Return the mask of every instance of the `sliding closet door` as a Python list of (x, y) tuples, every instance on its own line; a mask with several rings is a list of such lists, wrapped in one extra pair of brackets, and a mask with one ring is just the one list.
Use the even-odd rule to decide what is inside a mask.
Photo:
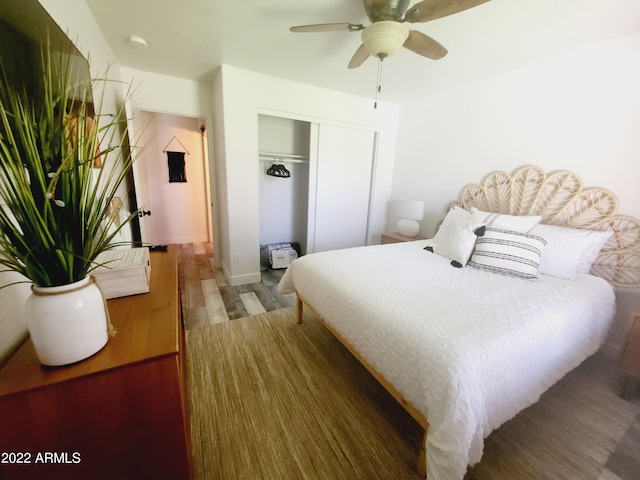
[(315, 252), (365, 245), (366, 241), (372, 168), (374, 155), (375, 132), (371, 131), (321, 124), (318, 133), (317, 182), (315, 209)]

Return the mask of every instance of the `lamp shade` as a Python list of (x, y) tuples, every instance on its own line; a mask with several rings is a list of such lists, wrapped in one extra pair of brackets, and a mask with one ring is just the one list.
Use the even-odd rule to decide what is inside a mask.
[(404, 24), (394, 21), (379, 21), (368, 26), (360, 33), (366, 50), (371, 55), (382, 59), (393, 54), (402, 47), (409, 35), (409, 30)]
[(397, 216), (401, 218), (407, 219), (418, 220), (422, 220), (424, 215), (424, 201), (420, 200), (415, 200), (409, 199), (401, 198), (397, 200), (396, 212)]
[(416, 221), (423, 219), (424, 211), (424, 201), (401, 198), (397, 200), (396, 212), (399, 219), (397, 225), (398, 233), (408, 237), (415, 237), (420, 229), (420, 224)]

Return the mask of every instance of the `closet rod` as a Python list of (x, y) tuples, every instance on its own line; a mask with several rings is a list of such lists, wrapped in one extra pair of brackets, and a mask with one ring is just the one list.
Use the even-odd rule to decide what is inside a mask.
[(273, 162), (284, 161), (294, 163), (306, 163), (310, 159), (306, 156), (301, 155), (281, 154), (261, 152), (259, 154), (259, 159), (262, 161), (268, 161)]

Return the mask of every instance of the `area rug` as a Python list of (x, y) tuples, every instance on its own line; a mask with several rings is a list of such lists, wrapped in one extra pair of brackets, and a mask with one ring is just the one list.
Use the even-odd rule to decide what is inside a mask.
[[(289, 308), (187, 331), (187, 341), (192, 437), (195, 480), (234, 479), (418, 479), (415, 469), (423, 433), (419, 426), (333, 336), (312, 313), (306, 311), (303, 324), (296, 324), (294, 309)], [(466, 479), (597, 479), (612, 452), (638, 413), (638, 407), (619, 398), (615, 390), (613, 367), (608, 360), (595, 355), (553, 387), (536, 403), (487, 437), (482, 462), (469, 469)]]

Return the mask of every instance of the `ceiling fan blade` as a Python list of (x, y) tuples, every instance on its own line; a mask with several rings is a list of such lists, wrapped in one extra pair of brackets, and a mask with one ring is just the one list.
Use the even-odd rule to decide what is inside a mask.
[(364, 26), (361, 24), (343, 23), (327, 23), (325, 24), (317, 24), (297, 26), (290, 27), (290, 31), (298, 33), (315, 32), (349, 31), (359, 31), (364, 29)]
[(353, 69), (358, 67), (362, 65), (367, 59), (370, 56), (365, 47), (364, 44), (361, 44), (354, 54), (349, 63), (348, 66), (349, 69)]
[(490, 0), (423, 0), (412, 7), (405, 13), (404, 21), (412, 23), (421, 23), (445, 17), (480, 5)]
[(419, 31), (411, 30), (408, 37), (403, 46), (413, 52), (433, 60), (437, 60), (443, 58), (448, 53), (447, 49), (435, 40)]

